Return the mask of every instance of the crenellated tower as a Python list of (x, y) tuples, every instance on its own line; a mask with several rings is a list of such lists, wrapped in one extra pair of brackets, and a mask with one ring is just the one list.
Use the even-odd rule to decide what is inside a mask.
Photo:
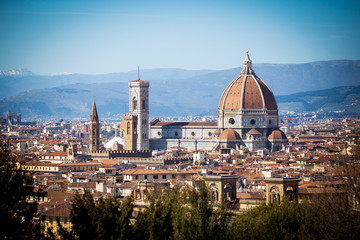
[(92, 111), (90, 117), (90, 136), (89, 147), (90, 151), (99, 151), (100, 141), (99, 128), (100, 124), (99, 123), (99, 119), (97, 111), (95, 102), (95, 98), (94, 98), (92, 107)]

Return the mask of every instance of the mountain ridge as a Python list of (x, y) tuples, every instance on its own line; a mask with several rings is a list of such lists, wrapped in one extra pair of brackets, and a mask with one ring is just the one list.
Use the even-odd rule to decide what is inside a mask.
[[(128, 79), (137, 80), (137, 71), (131, 71), (122, 75), (108, 74), (99, 82), (98, 77), (90, 78), (86, 75), (63, 75), (54, 77), (54, 82), (43, 76), (36, 76), (37, 82), (44, 82), (42, 89), (28, 89), (34, 86), (34, 81), (25, 81), (31, 77), (23, 77), (21, 81), (12, 83), (0, 78), (0, 91), (7, 91), (7, 96), (2, 96), (0, 103), (0, 113), (9, 110), (16, 111), (28, 117), (51, 117), (72, 118), (76, 116), (86, 117), (89, 113), (93, 96), (96, 96), (99, 109), (103, 117), (120, 116), (127, 111), (123, 110), (128, 106)], [(241, 67), (218, 71), (206, 70), (159, 69), (145, 70), (141, 74), (141, 79), (150, 80), (150, 113), (154, 116), (175, 116), (197, 115), (207, 112), (215, 112), (222, 93), (231, 81), (240, 74)], [(254, 64), (253, 68), (256, 74), (265, 81), (279, 101), (279, 110), (290, 111), (292, 107), (297, 111), (305, 111), (309, 109), (317, 109), (316, 104), (311, 107), (311, 103), (293, 96), (298, 101), (290, 101), (282, 96), (302, 92), (315, 91), (343, 86), (360, 86), (360, 61), (344, 60), (299, 64)], [(16, 94), (10, 94), (9, 86), (13, 88), (18, 88)], [(313, 99), (319, 106), (326, 103)], [(324, 101), (334, 102), (333, 99), (328, 98)], [(73, 84), (74, 80), (81, 82)], [(347, 99), (345, 105), (352, 99)], [(351, 111), (356, 111), (353, 106)], [(325, 107), (326, 110), (332, 107)]]

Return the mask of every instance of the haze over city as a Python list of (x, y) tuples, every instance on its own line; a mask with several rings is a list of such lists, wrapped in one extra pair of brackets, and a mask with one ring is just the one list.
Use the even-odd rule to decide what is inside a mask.
[(128, 71), (136, 69), (138, 65), (143, 69), (160, 68), (208, 69), (217, 70), (233, 68), (241, 65), (245, 51), (249, 50), (252, 57), (258, 63), (302, 63), (315, 61), (341, 59), (358, 60), (360, 55), (360, 5), (359, 1), (201, 1), (72, 1), (0, 1), (0, 30), (2, 34), (0, 41), (0, 69), (26, 68), (38, 74), (73, 73), (95, 74)]

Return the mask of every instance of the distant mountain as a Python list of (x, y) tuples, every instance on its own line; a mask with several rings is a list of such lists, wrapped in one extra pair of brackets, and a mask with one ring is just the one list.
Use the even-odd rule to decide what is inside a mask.
[[(128, 111), (128, 81), (137, 79), (137, 70), (126, 73), (117, 73), (101, 75), (86, 75), (76, 74), (52, 76), (30, 76), (19, 78), (0, 78), (0, 92), (4, 99), (0, 101), (0, 113), (9, 110), (21, 113), (28, 118), (48, 117), (65, 118), (83, 117), (88, 118), (93, 96), (96, 96), (96, 100), (100, 117), (120, 116)], [(321, 108), (325, 110), (348, 108), (352, 111), (357, 111), (358, 88), (350, 87), (360, 85), (360, 61), (339, 60), (339, 61), (316, 62), (304, 64), (258, 64), (253, 67), (255, 73), (267, 83), (277, 97), (280, 110), (308, 111)], [(209, 113), (215, 114), (221, 96), (226, 87), (240, 72), (240, 67), (221, 71), (202, 70), (196, 71), (191, 71), (179, 69), (157, 69), (141, 71), (141, 79), (150, 81), (150, 111), (151, 116), (198, 115)], [(321, 92), (316, 91), (343, 86), (350, 86), (344, 89)], [(41, 82), (43, 89), (34, 89)], [(306, 92), (299, 95), (289, 95), (297, 92)], [(12, 90), (18, 94), (11, 94)]]
[(347, 87), (340, 87), (317, 91), (304, 92), (283, 96), (278, 96), (276, 97), (279, 109), (283, 112), (290, 111), (322, 111), (326, 112), (335, 111), (343, 111), (360, 114), (360, 86), (351, 86)]
[[(114, 73), (94, 75), (82, 74), (72, 74), (66, 73), (50, 75), (49, 76), (29, 74), (25, 75), (8, 75), (0, 76), (0, 99), (6, 98), (22, 92), (37, 89), (58, 87), (80, 83), (96, 83), (119, 82), (126, 82), (138, 79), (138, 74), (137, 70), (132, 71), (121, 73)], [(188, 78), (213, 72), (213, 70), (189, 70), (170, 68), (162, 68), (158, 69), (146, 69), (140, 70), (141, 79), (154, 80), (171, 80)]]
[[(318, 90), (342, 86), (355, 86), (360, 84), (360, 61), (340, 60), (326, 61), (299, 64), (254, 64), (255, 73), (269, 85), (275, 95), (282, 95), (305, 91)], [(27, 70), (14, 70), (14, 73), (18, 72), (19, 74), (12, 75), (8, 72), (2, 76), (0, 74), (0, 100), (28, 90), (58, 87), (79, 83), (95, 83), (126, 82), (137, 79), (137, 70), (121, 73), (113, 73), (96, 75), (78, 74), (59, 74), (47, 76), (36, 75)], [(221, 71), (207, 70), (195, 70), (173, 69), (162, 68), (158, 69), (145, 69), (140, 71), (141, 79), (147, 80), (153, 82), (161, 82), (160, 86), (165, 88), (175, 86), (182, 87), (186, 86), (191, 89), (196, 90), (208, 89), (209, 94), (216, 94), (219, 88), (223, 89), (240, 73), (240, 67)]]
[(17, 68), (19, 69), (5, 70), (0, 70), (0, 78), (12, 76), (10, 77), (21, 77), (34, 75), (34, 73), (27, 69)]
[[(63, 118), (67, 119), (76, 118), (88, 118), (90, 113), (93, 96), (96, 96), (97, 108), (101, 119), (112, 117), (120, 119), (128, 110), (128, 87), (126, 82), (114, 83), (77, 84), (61, 87), (46, 89), (27, 91), (0, 101), (0, 113), (10, 109), (11, 111), (21, 113), (23, 117), (30, 119), (45, 118)], [(160, 86), (160, 82), (158, 86), (151, 86), (150, 99), (150, 116), (170, 116), (201, 115), (205, 114), (216, 115), (219, 98), (209, 94), (204, 87), (201, 92), (198, 88), (191, 91), (186, 85), (179, 89), (167, 87), (164, 91)], [(312, 111), (343, 111), (345, 108), (347, 112), (360, 113), (359, 101), (360, 97), (360, 86), (353, 86), (349, 87), (340, 87), (324, 90), (298, 93), (296, 94), (276, 96), (280, 112), (295, 111), (293, 112)], [(218, 95), (221, 95), (222, 90), (218, 89)]]

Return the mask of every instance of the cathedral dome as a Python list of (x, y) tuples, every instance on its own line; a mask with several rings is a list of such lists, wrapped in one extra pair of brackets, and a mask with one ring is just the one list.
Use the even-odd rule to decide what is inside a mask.
[(219, 105), (219, 110), (260, 109), (277, 110), (277, 104), (274, 96), (272, 92), (268, 86), (258, 77), (254, 73), (252, 69), (252, 64), (247, 51), (247, 54), (243, 64), (243, 69), (240, 75), (231, 82), (224, 92), (221, 98)]
[(225, 130), (220, 134), (220, 135), (218, 139), (220, 140), (231, 141), (240, 140), (240, 135), (234, 130), (230, 128), (229, 128)]
[(285, 133), (280, 130), (273, 130), (268, 137), (268, 140), (284, 140), (288, 138), (286, 136)]
[(261, 133), (255, 129), (253, 128), (246, 134), (253, 135), (261, 135)]

